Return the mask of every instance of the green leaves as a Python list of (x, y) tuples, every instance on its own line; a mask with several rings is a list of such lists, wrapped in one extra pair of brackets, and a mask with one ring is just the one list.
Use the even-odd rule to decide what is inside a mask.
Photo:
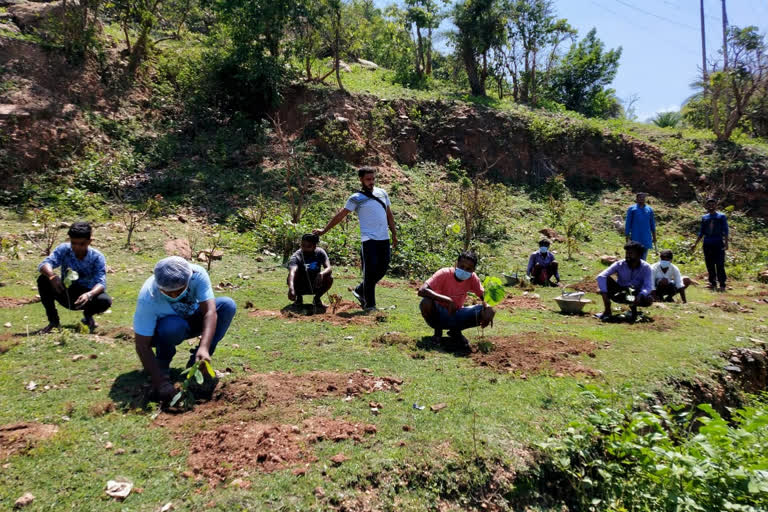
[(490, 306), (495, 306), (505, 299), (506, 292), (501, 281), (498, 277), (487, 276), (483, 282), (484, 294), (484, 301)]
[(204, 370), (211, 378), (215, 378), (215, 373), (211, 365), (208, 361), (203, 360), (197, 361), (191, 366), (183, 371), (181, 375), (186, 377), (182, 382), (182, 388), (173, 398), (170, 403), (171, 408), (181, 401), (182, 401), (186, 409), (191, 409), (194, 407), (195, 399), (190, 387), (194, 381), (198, 386), (204, 383)]
[(65, 272), (65, 276), (63, 280), (64, 287), (70, 287), (72, 283), (77, 281), (79, 278), (79, 274), (74, 270), (70, 268)]

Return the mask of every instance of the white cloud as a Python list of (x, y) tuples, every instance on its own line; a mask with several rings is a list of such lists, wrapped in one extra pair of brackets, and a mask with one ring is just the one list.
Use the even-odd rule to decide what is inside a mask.
[(641, 122), (645, 122), (653, 118), (657, 114), (661, 112), (678, 111), (681, 109), (681, 105), (673, 104), (665, 107), (659, 108), (652, 112), (643, 112), (639, 113), (637, 119)]

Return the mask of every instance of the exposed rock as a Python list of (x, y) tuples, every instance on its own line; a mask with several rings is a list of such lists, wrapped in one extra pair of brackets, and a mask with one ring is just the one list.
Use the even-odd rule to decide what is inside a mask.
[(26, 32), (37, 28), (41, 28), (55, 18), (60, 17), (63, 13), (62, 1), (47, 3), (38, 3), (26, 2), (15, 4), (8, 6), (8, 12), (12, 15), (15, 22), (18, 27)]
[(602, 255), (600, 259), (601, 263), (605, 265), (610, 265), (616, 262), (619, 258), (615, 256), (609, 255)]
[(20, 509), (29, 505), (35, 500), (35, 496), (28, 492), (17, 499), (14, 504), (14, 509)]
[(374, 62), (358, 58), (357, 61), (361, 66), (362, 67), (366, 69), (374, 70), (378, 69), (378, 65)]
[(177, 239), (173, 240), (169, 240), (163, 245), (167, 256), (179, 256), (186, 259), (192, 259), (192, 251), (190, 243), (187, 239)]
[[(339, 63), (339, 67), (341, 71), (346, 72), (351, 72), (352, 70), (350, 66), (342, 60), (340, 60)], [(327, 67), (331, 68), (335, 68), (333, 59), (328, 63)]]
[(768, 283), (768, 269), (766, 269), (759, 272), (757, 278), (759, 282), (764, 283)]
[(547, 237), (548, 239), (559, 242), (564, 242), (565, 238), (557, 233), (554, 229), (550, 228), (545, 228), (541, 230), (540, 229), (539, 233)]

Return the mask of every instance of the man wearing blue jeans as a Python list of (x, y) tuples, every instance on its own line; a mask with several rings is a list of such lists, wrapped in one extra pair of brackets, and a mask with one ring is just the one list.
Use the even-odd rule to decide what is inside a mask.
[(713, 198), (708, 198), (705, 204), (707, 214), (702, 217), (698, 237), (690, 251), (694, 252), (699, 243), (703, 238), (703, 249), (708, 276), (710, 289), (715, 290), (719, 281), (721, 293), (726, 290), (725, 254), (729, 247), (729, 228), (725, 214), (717, 211), (717, 200)]
[[(435, 341), (441, 341), (443, 329), (447, 329), (453, 351), (470, 352), (469, 341), (463, 336), (462, 331), (477, 326), (486, 327), (494, 319), (495, 311), (484, 302), (484, 290), (476, 273), (477, 256), (472, 252), (467, 251), (460, 254), (454, 267), (441, 268), (419, 288), (418, 295), (423, 298), (420, 304), (421, 313), (428, 325), (433, 328)], [(472, 292), (483, 303), (473, 306), (464, 306), (468, 292)]]
[(396, 248), (397, 244), (396, 228), (388, 194), (382, 189), (375, 186), (375, 169), (371, 167), (362, 167), (357, 171), (362, 189), (350, 196), (345, 205), (329, 222), (325, 228), (312, 230), (314, 234), (322, 236), (339, 223), (351, 212), (357, 212), (359, 221), (362, 244), (361, 256), (363, 271), (363, 281), (352, 292), (363, 308), (369, 310), (376, 310), (375, 286), (385, 275), (391, 259), (389, 229), (392, 235), (392, 248)]
[(237, 308), (233, 300), (227, 297), (215, 298), (209, 277), (204, 268), (191, 264), (181, 257), (173, 256), (159, 261), (155, 266), (153, 275), (146, 280), (139, 293), (134, 319), (134, 326), (136, 350), (144, 368), (151, 377), (153, 390), (161, 401), (171, 400), (176, 391), (170, 380), (170, 363), (176, 353), (176, 346), (187, 339), (200, 336), (200, 344), (192, 351), (186, 367), (192, 366), (196, 361), (210, 361), (218, 343), (225, 335)]

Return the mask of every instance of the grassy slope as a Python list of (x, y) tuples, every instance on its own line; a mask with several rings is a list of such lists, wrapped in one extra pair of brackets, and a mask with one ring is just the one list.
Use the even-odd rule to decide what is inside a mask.
[[(418, 510), (435, 501), (436, 483), (405, 492), (394, 487), (396, 472), (421, 463), (431, 467), (437, 481), (452, 474), (442, 465), (472, 453), (472, 422), (475, 417), (481, 455), (500, 457), (517, 466), (526, 447), (560, 430), (583, 409), (578, 386), (582, 378), (535, 375), (525, 380), (495, 373), (445, 353), (418, 349), (415, 343), (430, 332), (417, 315), (415, 292), (400, 280), (401, 287), (380, 289), (380, 306), (396, 305), (383, 323), (364, 327), (348, 327), (250, 317), (241, 310), (215, 358), (215, 368), (233, 367), (232, 379), (244, 375), (243, 364), (255, 372), (279, 371), (302, 372), (311, 370), (352, 371), (366, 366), (378, 374), (405, 378), (400, 402), (394, 393), (380, 393), (348, 402), (329, 398), (300, 404), (303, 412), (288, 410), (276, 422), (294, 423), (300, 418), (321, 414), (374, 423), (379, 433), (359, 445), (322, 442), (316, 448), (319, 460), (304, 477), (293, 476), (289, 470), (268, 474), (250, 472), (251, 490), (209, 489), (179, 476), (185, 469), (185, 444), (164, 428), (153, 428), (149, 412), (120, 411), (93, 418), (89, 406), (121, 396), (111, 391), (114, 381), (139, 384), (138, 363), (130, 340), (73, 334), (76, 313), (64, 312), (65, 334), (19, 338), (20, 343), (0, 357), (0, 424), (26, 420), (60, 424), (62, 433), (25, 456), (14, 456), (0, 476), (0, 502), (5, 507), (27, 490), (38, 496), (32, 510), (77, 508), (88, 502), (103, 510), (152, 510), (171, 500), (180, 509), (194, 510), (211, 501), (222, 511), (233, 505), (272, 509), (323, 508), (327, 503), (316, 499), (312, 489), (323, 486), (328, 500), (342, 500), (359, 492), (357, 481), (364, 475), (377, 475), (376, 504)], [(553, 310), (554, 289), (540, 291), (548, 311), (520, 310), (500, 313), (490, 335), (506, 335), (534, 331), (570, 334), (611, 345), (596, 352), (596, 358), (581, 357), (583, 364), (603, 372), (596, 383), (633, 392), (666, 389), (670, 380), (705, 374), (718, 363), (717, 351), (739, 344), (736, 337), (764, 336), (767, 306), (757, 306), (752, 314), (734, 314), (710, 307), (712, 295), (701, 289), (691, 291), (691, 304), (654, 308), (653, 317), (671, 322), (674, 328), (660, 331), (647, 326), (602, 325), (590, 317), (563, 317)], [(130, 324), (136, 292), (156, 260), (162, 256), (163, 229), (194, 238), (191, 225), (167, 219), (138, 234), (139, 254), (123, 250), (119, 234), (99, 231), (97, 243), (117, 272), (109, 275), (110, 292), (116, 300), (110, 315), (101, 316), (102, 332)], [(284, 269), (270, 270), (277, 262), (255, 263), (252, 254), (227, 251), (224, 262), (213, 264), (213, 282), (229, 281), (239, 287), (229, 293), (241, 307), (248, 300), (262, 310), (284, 307)], [(601, 266), (596, 255), (621, 246), (621, 235), (605, 229), (605, 220), (629, 202), (628, 194), (615, 193), (591, 204), (590, 218), (597, 232), (574, 262), (561, 261), (567, 282), (594, 275)], [(516, 215), (508, 220), (508, 241), (486, 264), (496, 270), (522, 265), (541, 225), (538, 207), (526, 196), (511, 191), (509, 201)], [(29, 254), (26, 260), (4, 263), (2, 296), (32, 296), (37, 254)], [(0, 321), (14, 324), (4, 332), (22, 334), (45, 323), (42, 307), (38, 304), (0, 311)], [(106, 480), (122, 474), (144, 490), (121, 504), (103, 500)], [(662, 240), (677, 234), (682, 217), (696, 213), (657, 206), (663, 219), (659, 229)], [(413, 340), (406, 346), (372, 345), (371, 340), (390, 330), (402, 332)], [(1, 232), (22, 232), (29, 224), (6, 211), (0, 223)], [(356, 269), (337, 269), (336, 291), (355, 283)], [(341, 451), (353, 459), (338, 468), (329, 468), (325, 459)], [(439, 414), (411, 409), (413, 404), (449, 403)], [(384, 405), (381, 416), (370, 416), (367, 399), (379, 401)], [(122, 456), (103, 448), (108, 440), (127, 451)], [(72, 362), (72, 354), (98, 354), (97, 358)], [(39, 383), (38, 392), (26, 391), (23, 386), (31, 379)], [(743, 284), (734, 284), (733, 300), (746, 293)], [(62, 420), (67, 402), (75, 405), (69, 421)], [(684, 267), (685, 272), (702, 270), (700, 261)], [(68, 387), (40, 392), (41, 387), (55, 384)], [(252, 280), (238, 279), (237, 273), (251, 274)], [(414, 428), (410, 433), (401, 430), (406, 423)], [(168, 455), (176, 447), (183, 455)], [(419, 352), (425, 359), (410, 357)]]
[[(119, 411), (95, 418), (89, 407), (124, 396), (123, 386), (140, 384), (139, 365), (130, 339), (75, 335), (76, 313), (64, 312), (65, 333), (43, 337), (23, 335), (45, 323), (40, 304), (0, 310), (0, 324), (13, 323), (4, 333), (21, 334), (19, 344), (0, 356), (0, 424), (26, 420), (60, 424), (60, 435), (23, 456), (13, 456), (0, 474), (0, 508), (8, 508), (14, 499), (28, 491), (38, 497), (31, 510), (97, 508), (103, 510), (154, 510), (171, 500), (178, 510), (195, 510), (211, 502), (214, 508), (321, 509), (359, 493), (358, 481), (371, 474), (378, 484), (373, 501), (383, 508), (421, 510), (451, 487), (453, 470), (445, 468), (450, 460), (462, 464), (473, 451), (473, 418), (481, 456), (497, 456), (517, 467), (528, 446), (560, 430), (583, 410), (578, 385), (584, 378), (532, 375), (526, 380), (495, 373), (445, 353), (420, 349), (415, 344), (429, 332), (418, 316), (414, 291), (402, 280), (398, 288), (380, 288), (380, 305), (395, 305), (384, 323), (359, 328), (251, 317), (240, 310), (215, 359), (215, 368), (233, 367), (235, 379), (246, 372), (330, 370), (352, 371), (366, 366), (378, 374), (404, 377), (402, 401), (392, 392), (369, 396), (384, 405), (381, 416), (370, 416), (366, 397), (347, 402), (336, 399), (317, 400), (286, 411), (273, 421), (290, 423), (319, 413), (377, 424), (378, 434), (359, 445), (322, 442), (315, 448), (319, 460), (303, 478), (287, 470), (270, 474), (250, 473), (251, 490), (212, 489), (184, 478), (186, 444), (164, 428), (153, 428), (149, 411)], [(581, 363), (603, 372), (596, 383), (633, 392), (667, 389), (670, 380), (705, 374), (722, 363), (715, 354), (752, 336), (765, 337), (764, 319), (768, 306), (757, 306), (752, 314), (734, 314), (710, 307), (712, 296), (700, 288), (690, 291), (691, 304), (652, 309), (654, 317), (670, 322), (674, 328), (660, 331), (646, 326), (602, 325), (588, 317), (563, 317), (555, 312), (551, 299), (555, 290), (540, 290), (548, 311), (520, 310), (500, 313), (490, 335), (507, 335), (535, 331), (570, 334), (611, 345), (597, 351), (594, 359), (582, 357)], [(163, 229), (194, 239), (194, 227), (165, 218), (138, 235), (139, 254), (123, 250), (119, 234), (97, 230), (97, 244), (117, 272), (107, 277), (115, 303), (111, 314), (100, 317), (101, 332), (130, 325), (136, 292), (156, 260), (162, 256)], [(284, 269), (271, 270), (278, 262), (256, 263), (250, 251), (227, 250), (224, 262), (213, 264), (213, 282), (230, 281), (239, 287), (229, 293), (241, 308), (247, 300), (264, 310), (284, 307)], [(542, 227), (545, 206), (512, 189), (500, 220), (507, 229), (503, 244), (484, 255), (481, 272), (522, 269)], [(611, 216), (622, 213), (632, 197), (620, 190), (590, 200), (588, 214), (595, 234), (571, 263), (560, 256), (564, 281), (574, 282), (600, 271), (599, 254), (620, 251), (623, 237), (610, 228)], [(411, 183), (392, 194), (396, 216), (407, 207), (417, 214), (441, 194), (437, 179), (418, 168), (407, 170)], [(373, 81), (369, 72), (357, 69), (344, 80), (349, 90), (389, 97), (411, 96), (421, 99), (455, 98), (474, 101), (449, 91), (408, 91), (381, 79)], [(0, 262), (1, 296), (32, 296), (38, 255), (33, 250), (24, 261)], [(685, 228), (700, 213), (694, 205), (656, 205), (662, 247), (692, 236)], [(747, 232), (747, 224), (736, 222), (735, 261), (742, 276), (751, 276), (756, 269), (754, 255), (765, 248), (765, 236)], [(105, 499), (103, 488), (107, 479), (125, 476), (144, 490), (120, 504)], [(419, 464), (431, 469), (433, 476), (407, 492), (396, 484), (402, 472)], [(676, 144), (673, 132), (629, 123), (604, 123)], [(19, 233), (29, 228), (29, 220), (3, 210), (0, 220), (0, 232)], [(376, 346), (371, 340), (389, 331), (400, 331), (413, 340), (406, 346)], [(766, 287), (747, 292), (745, 283), (736, 284), (728, 299), (752, 304), (748, 298)], [(336, 291), (354, 283), (357, 269), (337, 269)], [(324, 461), (341, 450), (353, 459), (336, 469)], [(411, 409), (413, 404), (449, 403), (439, 414)], [(698, 257), (682, 267), (685, 272), (697, 276), (704, 268)], [(529, 115), (541, 115), (502, 101), (489, 104)], [(345, 184), (320, 195), (327, 200), (344, 194)], [(108, 440), (126, 451), (121, 455), (103, 448)], [(97, 358), (72, 362), (73, 354), (97, 354)], [(324, 487), (326, 500), (316, 499), (313, 488)], [(24, 384), (34, 379), (39, 391), (25, 391)], [(248, 244), (234, 234), (229, 245)], [(43, 386), (56, 384), (60, 388), (42, 392)], [(253, 279), (239, 280), (238, 273), (250, 274)], [(401, 429), (406, 423), (414, 428), (408, 433)], [(181, 456), (168, 455), (181, 448)], [(211, 176), (209, 186), (219, 183)]]

